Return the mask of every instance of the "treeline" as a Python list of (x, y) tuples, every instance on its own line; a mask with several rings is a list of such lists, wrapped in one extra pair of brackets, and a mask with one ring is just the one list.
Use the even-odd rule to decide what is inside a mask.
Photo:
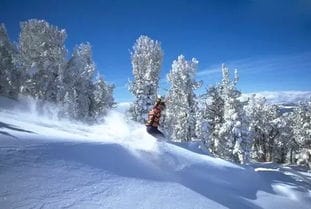
[(67, 58), (67, 50), (64, 44), (67, 36), (66, 31), (50, 24), (43, 20), (31, 19), (20, 24), (20, 31), (18, 43), (14, 44), (10, 42), (4, 23), (0, 25), (0, 95), (12, 98), (17, 99), (20, 94), (30, 96), (36, 99), (42, 103), (51, 103), (56, 104), (60, 107), (59, 116), (78, 120), (91, 122), (105, 115), (107, 111), (114, 105), (113, 91), (114, 85), (107, 84), (97, 70), (92, 57), (92, 51), (90, 43), (82, 43), (74, 48), (73, 53), (69, 60)]
[[(251, 97), (246, 102), (240, 99), (241, 93), (236, 86), (239, 79), (237, 70), (231, 79), (228, 67), (223, 65), (221, 69), (223, 79), (217, 84), (207, 88), (205, 93), (201, 95), (196, 95), (195, 90), (201, 86), (201, 82), (195, 81), (196, 69), (199, 62), (195, 59), (187, 60), (181, 55), (173, 61), (171, 69), (167, 76), (170, 86), (165, 97), (167, 107), (164, 114), (161, 128), (169, 139), (176, 141), (184, 141), (201, 140), (213, 155), (221, 158), (239, 163), (246, 163), (251, 160), (255, 160), (263, 162), (271, 161), (279, 163), (293, 162), (310, 163), (311, 145), (311, 99), (307, 102), (302, 102), (291, 112), (283, 113), (278, 105), (269, 105), (264, 98)], [(131, 56), (134, 80), (131, 81), (129, 90), (136, 98), (129, 110), (132, 119), (144, 123), (148, 112), (158, 96), (159, 76), (163, 57), (163, 53), (160, 43), (145, 36), (140, 36), (134, 45)]]

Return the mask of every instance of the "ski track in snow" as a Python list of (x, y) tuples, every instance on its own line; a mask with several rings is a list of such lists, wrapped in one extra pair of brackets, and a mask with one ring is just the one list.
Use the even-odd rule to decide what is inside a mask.
[(159, 208), (163, 209), (170, 208), (202, 208), (262, 209), (260, 208), (309, 209), (311, 205), (311, 178), (310, 174), (287, 167), (271, 164), (262, 164), (258, 163), (245, 166), (239, 166), (223, 160), (200, 154), (202, 150), (191, 147), (186, 144), (176, 143), (160, 142), (147, 135), (143, 126), (125, 120), (119, 112), (111, 112), (104, 124), (95, 126), (86, 126), (79, 124), (57, 121), (22, 113), (7, 111), (1, 111), (0, 117), (0, 208), (136, 208)]

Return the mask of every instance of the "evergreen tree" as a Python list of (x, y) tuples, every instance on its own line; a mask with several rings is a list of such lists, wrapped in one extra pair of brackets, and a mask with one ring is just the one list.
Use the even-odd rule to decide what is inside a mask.
[(295, 157), (297, 161), (297, 164), (305, 164), (310, 170), (311, 168), (311, 98), (308, 99), (308, 100), (300, 102), (299, 104), (294, 110), (292, 114), (292, 120), (291, 127), (292, 131), (293, 143), (294, 152), (296, 153)]
[(268, 161), (272, 161), (274, 156), (277, 151), (276, 148), (278, 145), (278, 141), (280, 134), (280, 129), (279, 110), (278, 106), (274, 105), (270, 105), (266, 104), (265, 98), (255, 98), (255, 94), (250, 100), (246, 110), (250, 126), (249, 125), (250, 135), (253, 141), (252, 153), (252, 157), (257, 160), (265, 162)]
[(101, 118), (105, 115), (106, 115), (107, 111), (112, 108), (115, 104), (113, 96), (113, 93), (114, 85), (109, 85), (104, 81), (103, 77), (99, 76), (96, 81), (94, 85), (95, 85), (95, 88), (93, 94), (91, 105), (91, 109), (92, 117), (100, 119)]
[(91, 45), (88, 43), (84, 44), (81, 44), (75, 48), (73, 54), (71, 58), (67, 63), (63, 78), (65, 84), (63, 93), (65, 98), (64, 102), (65, 114), (67, 111), (70, 117), (79, 120), (89, 120), (91, 116), (91, 112), (90, 108), (93, 97), (93, 93), (95, 90), (95, 86), (93, 85), (93, 81), (95, 70), (95, 65), (92, 59), (92, 54)]
[(218, 140), (220, 123), (221, 125), (224, 121), (223, 115), (224, 113), (224, 101), (221, 95), (221, 90), (220, 85), (215, 85), (217, 86), (212, 86), (208, 88), (206, 93), (201, 96), (203, 100), (200, 108), (198, 112), (196, 131), (197, 132), (197, 136), (208, 148), (211, 153), (216, 153), (216, 147), (215, 145)]
[(16, 68), (15, 61), (17, 52), (16, 49), (9, 39), (4, 24), (0, 24), (0, 95), (9, 97), (16, 98), (17, 95), (19, 91), (19, 85), (20, 75)]
[(230, 80), (229, 70), (222, 64), (222, 81), (215, 86), (208, 88), (207, 92), (202, 96), (204, 100), (199, 113), (197, 128), (197, 135), (209, 149), (211, 153), (219, 157), (241, 163), (245, 163), (249, 160), (249, 156), (251, 144), (251, 140), (248, 136), (248, 125), (243, 108), (245, 106), (245, 102), (240, 101), (241, 92), (237, 90), (236, 85), (238, 81), (238, 75), (236, 70), (234, 80)]
[(195, 136), (196, 118), (197, 104), (196, 100), (196, 96), (194, 92), (200, 85), (199, 83), (195, 81), (195, 75), (198, 62), (194, 57), (191, 61), (185, 60), (184, 56), (180, 55), (177, 60), (173, 61), (171, 72), (167, 75), (170, 86), (166, 100), (166, 108), (165, 127), (167, 134), (171, 140), (185, 141), (189, 141)]
[(241, 163), (245, 163), (248, 159), (249, 153), (249, 139), (247, 136), (247, 124), (245, 118), (245, 114), (243, 110), (244, 103), (239, 100), (241, 92), (236, 89), (236, 86), (238, 79), (237, 71), (235, 71), (235, 76), (234, 80), (231, 80), (229, 74), (229, 69), (222, 65), (222, 73), (223, 77), (220, 85), (221, 91), (221, 96), (224, 102), (224, 107), (223, 122), (216, 126), (216, 133), (218, 134), (215, 139), (216, 156), (217, 155), (225, 159), (233, 160), (233, 161)]
[(276, 139), (276, 143), (273, 154), (273, 161), (279, 163), (293, 163), (294, 161), (294, 152), (298, 149), (298, 145), (294, 139), (293, 134), (293, 112), (286, 112), (284, 113), (278, 117), (277, 121), (279, 133), (277, 138)]
[(143, 123), (146, 123), (147, 114), (150, 109), (155, 102), (157, 97), (157, 93), (159, 80), (159, 75), (162, 63), (163, 53), (159, 42), (153, 40), (146, 36), (140, 36), (133, 47), (133, 51), (131, 53), (131, 58), (134, 80), (130, 83), (129, 90), (136, 98), (136, 99), (131, 106), (129, 111), (133, 120)]
[(62, 75), (65, 61), (66, 51), (64, 44), (66, 38), (66, 34), (65, 30), (61, 30), (43, 20), (32, 19), (21, 23), (21, 31), (19, 39), (19, 59), (18, 61), (23, 71), (23, 76), (24, 80), (22, 84), (22, 92), (30, 95), (36, 98), (52, 102), (56, 102), (60, 99), (58, 95), (58, 89), (62, 84)]
[(311, 100), (309, 101), (299, 103), (299, 105), (294, 111), (294, 122), (293, 126), (294, 130), (294, 137), (297, 142), (298, 143), (300, 148), (310, 148), (311, 144)]

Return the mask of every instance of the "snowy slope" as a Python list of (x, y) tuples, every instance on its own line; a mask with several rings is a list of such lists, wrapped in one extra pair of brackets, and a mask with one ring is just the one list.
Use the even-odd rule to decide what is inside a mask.
[[(103, 125), (87, 126), (67, 121), (58, 121), (25, 112), (21, 112), (9, 108), (15, 105), (7, 105), (0, 112), (0, 207), (5, 209), (18, 208), (137, 208), (183, 208), (237, 208), (241, 209), (262, 208), (306, 209), (311, 207), (311, 174), (288, 167), (282, 167), (272, 164), (256, 164), (243, 167), (199, 153), (204, 152), (193, 144), (184, 144), (160, 142), (146, 134), (143, 126), (126, 120), (121, 112), (112, 111)], [(11, 101), (1, 101), (2, 107)]]

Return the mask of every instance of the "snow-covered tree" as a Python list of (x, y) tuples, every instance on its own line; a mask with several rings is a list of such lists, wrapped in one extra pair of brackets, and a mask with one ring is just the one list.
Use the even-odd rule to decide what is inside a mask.
[(293, 122), (292, 126), (293, 130), (293, 137), (299, 148), (298, 155), (297, 156), (298, 163), (305, 163), (309, 164), (310, 167), (311, 165), (311, 98), (310, 100), (305, 102), (301, 102), (298, 107), (294, 110), (293, 117)]
[(278, 145), (278, 141), (280, 134), (280, 129), (279, 110), (278, 106), (274, 105), (268, 105), (265, 98), (255, 98), (255, 94), (254, 96), (250, 98), (248, 106), (247, 105), (246, 110), (249, 122), (249, 126), (250, 136), (253, 141), (252, 153), (252, 157), (257, 160), (265, 162), (268, 161), (272, 161), (275, 152)]
[(134, 78), (134, 80), (130, 82), (129, 90), (136, 98), (136, 99), (131, 106), (129, 111), (133, 120), (143, 123), (146, 123), (147, 114), (151, 107), (155, 102), (157, 98), (157, 94), (159, 79), (159, 75), (162, 63), (163, 53), (159, 42), (151, 39), (146, 36), (140, 36), (133, 47), (133, 51), (131, 53), (132, 70)]
[(170, 72), (167, 77), (170, 84), (170, 86), (166, 100), (165, 129), (168, 136), (171, 140), (186, 141), (190, 141), (195, 135), (196, 119), (196, 115), (197, 105), (196, 96), (194, 92), (200, 85), (195, 79), (196, 70), (198, 62), (194, 57), (191, 61), (187, 61), (183, 55), (179, 55), (177, 60), (173, 61), (172, 68)]
[(91, 45), (88, 43), (84, 44), (81, 44), (75, 48), (73, 54), (71, 58), (68, 62), (65, 69), (63, 77), (64, 85), (63, 93), (65, 98), (64, 101), (65, 111), (66, 114), (69, 113), (70, 117), (80, 120), (85, 120), (89, 119), (90, 115), (90, 107), (93, 96), (93, 92), (95, 91), (95, 87), (93, 84), (94, 75), (95, 71), (95, 65), (92, 58), (92, 54)]
[(298, 107), (294, 110), (294, 122), (293, 126), (294, 132), (294, 137), (297, 142), (301, 148), (310, 148), (311, 146), (311, 100), (306, 102), (301, 102)]
[(224, 106), (224, 102), (221, 96), (221, 90), (220, 85), (215, 85), (217, 86), (212, 86), (208, 88), (205, 94), (201, 95), (201, 105), (199, 105), (199, 109), (197, 119), (196, 130), (197, 136), (208, 148), (211, 153), (215, 153), (216, 150), (215, 143), (218, 139), (219, 134), (218, 133), (219, 127), (223, 122)]
[(247, 136), (247, 125), (243, 108), (244, 104), (239, 99), (241, 92), (237, 90), (236, 85), (238, 80), (237, 69), (235, 72), (235, 76), (234, 80), (230, 80), (229, 69), (222, 64), (222, 81), (220, 85), (221, 91), (221, 96), (224, 102), (224, 106), (223, 123), (216, 126), (216, 132), (217, 134), (214, 142), (216, 154), (217, 155), (225, 159), (233, 160), (233, 161), (241, 163), (245, 163), (248, 159), (249, 153), (249, 146), (250, 142)]
[(279, 133), (277, 137), (276, 136), (276, 141), (273, 152), (273, 161), (279, 163), (287, 163), (285, 162), (293, 163), (294, 161), (294, 154), (298, 149), (298, 145), (294, 139), (293, 134), (293, 112), (286, 112), (281, 115), (280, 115), (276, 121), (278, 125)]
[(104, 80), (102, 76), (99, 76), (96, 81), (94, 85), (94, 90), (92, 99), (90, 111), (91, 111), (92, 117), (99, 119), (107, 113), (107, 111), (113, 107), (115, 103), (114, 101), (113, 94), (114, 85), (108, 85)]
[(19, 73), (17, 70), (15, 63), (14, 63), (16, 55), (16, 49), (9, 39), (4, 24), (0, 24), (0, 95), (5, 96), (11, 97), (15, 98), (17, 95), (19, 91), (19, 82), (20, 78)]
[(62, 84), (62, 75), (65, 61), (66, 51), (64, 44), (67, 35), (64, 29), (61, 30), (45, 21), (41, 20), (32, 19), (21, 23), (21, 30), (18, 47), (19, 51), (19, 63), (23, 71), (24, 76), (21, 91), (39, 99), (53, 102), (57, 102), (59, 98), (58, 93), (58, 89)]
[(209, 149), (211, 153), (219, 157), (241, 163), (248, 162), (251, 143), (247, 134), (247, 121), (245, 117), (245, 113), (243, 109), (245, 102), (241, 102), (239, 98), (241, 94), (236, 87), (238, 80), (238, 75), (236, 70), (234, 80), (230, 80), (229, 70), (222, 64), (222, 81), (215, 86), (209, 87), (206, 93), (202, 95), (204, 101), (200, 108), (197, 125), (197, 135)]

